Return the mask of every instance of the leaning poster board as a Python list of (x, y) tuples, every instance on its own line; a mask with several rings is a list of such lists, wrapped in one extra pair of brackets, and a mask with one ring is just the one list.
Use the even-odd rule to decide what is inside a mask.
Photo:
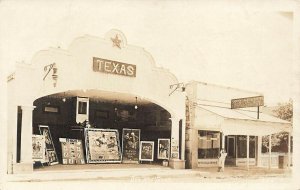
[(61, 141), (62, 155), (62, 164), (74, 165), (81, 164), (85, 164), (83, 149), (82, 145), (82, 141), (78, 139), (59, 138), (60, 143)]
[(170, 139), (158, 139), (157, 159), (169, 159), (170, 153)]
[(122, 162), (125, 163), (138, 163), (139, 161), (139, 149), (140, 133), (140, 129), (133, 129), (123, 128), (122, 137), (122, 153), (123, 157)]
[(44, 125), (39, 125), (40, 134), (44, 136), (45, 136), (45, 141), (46, 155), (46, 159), (50, 165), (58, 164), (58, 160), (54, 145), (52, 139), (49, 127)]
[(86, 156), (87, 163), (120, 163), (122, 159), (122, 157), (119, 140), (119, 135), (118, 130), (112, 129), (102, 129), (90, 128), (86, 128), (85, 131)]
[(139, 157), (140, 161), (153, 161), (154, 155), (154, 142), (152, 141), (141, 141), (140, 144), (140, 155)]
[(46, 153), (45, 144), (45, 136), (41, 135), (32, 135), (32, 157), (33, 161), (38, 162), (44, 163), (47, 162), (46, 160), (45, 151)]

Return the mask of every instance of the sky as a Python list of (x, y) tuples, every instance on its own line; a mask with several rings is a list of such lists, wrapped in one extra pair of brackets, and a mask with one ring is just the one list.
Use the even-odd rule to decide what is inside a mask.
[(68, 48), (74, 38), (87, 34), (104, 38), (105, 33), (112, 29), (119, 29), (125, 34), (128, 44), (142, 47), (152, 55), (157, 65), (168, 69), (176, 75), (181, 83), (194, 80), (260, 92), (265, 95), (265, 103), (269, 106), (275, 105), (280, 102), (285, 102), (293, 96), (295, 69), (293, 65), (293, 14), (287, 11), (278, 12), (276, 8), (268, 8), (262, 3), (257, 6), (246, 3), (248, 1), (216, 1), (212, 3), (201, 1), (160, 1), (154, 0), (150, 1), (110, 1), (106, 0), (98, 1), (76, 1), (72, 0), (52, 1), (9, 1), (1, 0), (0, 5), (0, 62), (3, 68), (1, 73), (6, 75), (14, 71), (16, 63), (24, 62), (30, 64), (32, 58), (37, 51), (53, 47)]

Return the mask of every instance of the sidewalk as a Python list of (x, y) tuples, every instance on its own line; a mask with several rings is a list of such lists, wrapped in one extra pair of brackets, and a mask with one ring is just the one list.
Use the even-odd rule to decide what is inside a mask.
[(118, 165), (114, 164), (96, 165), (90, 164), (92, 165), (77, 165), (71, 166), (61, 165), (49, 166), (37, 169), (31, 174), (19, 174), (9, 175), (6, 177), (6, 181), (11, 182), (36, 182), (59, 181), (82, 181), (99, 180), (112, 181), (141, 182), (145, 181), (150, 182), (171, 181), (182, 182), (196, 182), (216, 180), (223, 181), (227, 181), (233, 179), (251, 179), (253, 180), (263, 178), (279, 178), (287, 179), (291, 178), (291, 170), (276, 169), (272, 169), (252, 167), (248, 170), (243, 167), (226, 167), (224, 172), (218, 172), (216, 168), (204, 168), (177, 170), (158, 165), (138, 164), (126, 164)]

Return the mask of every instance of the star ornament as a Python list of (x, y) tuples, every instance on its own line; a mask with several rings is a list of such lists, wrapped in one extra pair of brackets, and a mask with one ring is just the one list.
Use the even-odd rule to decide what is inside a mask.
[(121, 49), (120, 42), (121, 44), (121, 40), (119, 39), (117, 33), (115, 37), (116, 38), (111, 38), (111, 39), (113, 43), (113, 47), (115, 47), (115, 46)]

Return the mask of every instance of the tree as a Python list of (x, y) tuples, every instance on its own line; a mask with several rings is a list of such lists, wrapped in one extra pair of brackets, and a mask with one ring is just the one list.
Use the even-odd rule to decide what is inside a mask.
[[(273, 111), (276, 117), (287, 121), (292, 122), (293, 116), (293, 102), (291, 98), (288, 102), (283, 103), (279, 103), (277, 107)], [(271, 139), (272, 149), (277, 152), (287, 152), (288, 146), (287, 148), (288, 142), (288, 133), (286, 132), (280, 132), (280, 133), (272, 135)], [(268, 148), (269, 144), (269, 140), (268, 136), (263, 136), (262, 139), (263, 148), (266, 148), (268, 152), (269, 151)]]

